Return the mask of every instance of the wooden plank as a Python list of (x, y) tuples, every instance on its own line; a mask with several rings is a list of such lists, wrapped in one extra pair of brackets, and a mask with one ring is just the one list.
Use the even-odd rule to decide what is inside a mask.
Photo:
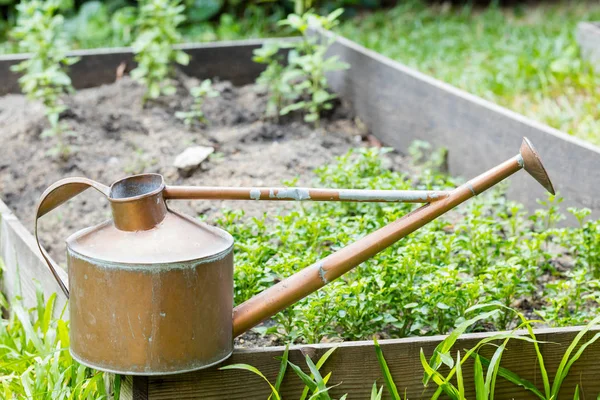
[[(556, 189), (565, 197), (563, 209), (570, 206), (592, 208), (595, 219), (600, 217), (600, 148), (451, 86), (405, 66), (342, 37), (338, 37), (329, 52), (351, 65), (349, 70), (328, 74), (329, 82), (342, 99), (351, 103), (359, 117), (381, 141), (401, 151), (405, 151), (414, 140), (423, 140), (448, 149), (450, 174), (470, 178), (516, 154), (524, 135), (531, 140), (541, 155)], [(521, 201), (531, 210), (539, 207), (536, 200), (547, 196), (542, 187), (523, 172), (512, 177), (509, 193), (511, 199)]]
[[(148, 399), (154, 400), (177, 399), (266, 399), (270, 394), (268, 385), (258, 377), (247, 371), (221, 371), (215, 368), (185, 374), (155, 377), (148, 377)], [(350, 393), (349, 398), (359, 399), (368, 398), (373, 382), (384, 383), (371, 341), (295, 346), (290, 349), (290, 361), (307, 369), (303, 358), (307, 354), (315, 361), (333, 346), (339, 346), (322, 369), (326, 373), (332, 371), (331, 384), (341, 384), (331, 391), (333, 397), (337, 398), (345, 393)], [(406, 390), (409, 399), (427, 398), (436, 387), (432, 384), (425, 392), (422, 383), (423, 370), (419, 360), (420, 348), (429, 357), (444, 336), (435, 336), (380, 341), (389, 367), (400, 391)], [(595, 398), (600, 391), (600, 365), (597, 361), (600, 356), (600, 341), (586, 349), (581, 358), (575, 363), (562, 387), (559, 398), (572, 398), (575, 386), (579, 384), (586, 398)], [(523, 341), (511, 340), (503, 357), (501, 365), (534, 383), (543, 390), (533, 344)], [(566, 349), (581, 328), (568, 328), (535, 330), (540, 345), (549, 374), (552, 379)], [(260, 349), (237, 349), (232, 356), (224, 365), (236, 363), (247, 363), (259, 368), (273, 383), (279, 368), (279, 361), (274, 358), (283, 354), (282, 346)], [(522, 400), (537, 399), (534, 395), (500, 378), (497, 383), (496, 399), (518, 399)], [(292, 371), (288, 371), (281, 390), (283, 398), (298, 399), (304, 385)], [(476, 343), (495, 333), (464, 334), (453, 348), (464, 354), (464, 349), (472, 348)], [(469, 363), (463, 367), (468, 398), (474, 397), (474, 389), (472, 385), (473, 364)], [(496, 348), (488, 345), (481, 353), (489, 358)], [(585, 334), (584, 341), (600, 331), (600, 326)], [(130, 388), (139, 377), (126, 381)]]
[[(224, 80), (229, 80), (236, 85), (251, 84), (266, 66), (252, 62), (252, 51), (260, 46), (269, 39), (252, 39), (254, 40), (228, 41), (200, 44), (183, 44), (176, 47), (187, 52), (191, 57), (189, 65), (180, 67), (184, 72), (190, 76), (201, 78), (211, 78), (218, 77)], [(71, 76), (74, 87), (78, 89), (97, 86), (114, 82), (116, 77), (116, 71), (121, 63), (126, 63), (128, 71), (135, 67), (132, 49), (128, 47), (114, 48), (72, 51), (70, 55), (80, 57), (80, 61), (70, 67), (69, 75)], [(3, 78), (0, 82), (0, 95), (20, 92), (18, 81), (19, 75), (9, 70), (12, 66), (27, 58), (26, 54), (0, 56), (0, 74)]]
[(120, 395), (122, 400), (148, 400), (148, 378), (141, 376), (123, 376), (121, 391)]
[(576, 34), (576, 38), (581, 50), (583, 56), (596, 63), (600, 63), (600, 22), (582, 22), (577, 25)]
[[(35, 281), (39, 282), (47, 299), (52, 293), (57, 292), (57, 299), (55, 307), (55, 314), (60, 313), (67, 300), (54, 279), (41, 255), (33, 237), (10, 210), (7, 205), (0, 200), (0, 257), (4, 264), (1, 289), (9, 301), (17, 295), (22, 297), (25, 305), (32, 306), (36, 304), (36, 292)], [(66, 272), (60, 269), (59, 274), (66, 279)]]

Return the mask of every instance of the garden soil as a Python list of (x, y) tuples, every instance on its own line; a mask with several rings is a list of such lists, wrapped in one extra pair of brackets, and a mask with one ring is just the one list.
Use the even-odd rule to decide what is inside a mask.
[[(0, 98), (0, 196), (29, 230), (33, 229), (35, 209), (41, 194), (49, 185), (64, 177), (83, 176), (107, 184), (128, 175), (151, 172), (163, 174), (168, 185), (252, 186), (280, 186), (284, 180), (298, 179), (297, 185), (310, 186), (314, 168), (332, 161), (334, 157), (346, 153), (349, 148), (374, 144), (362, 124), (354, 118), (349, 106), (340, 103), (323, 120), (318, 129), (303, 122), (300, 115), (276, 122), (264, 119), (267, 96), (255, 86), (234, 87), (230, 82), (217, 82), (214, 86), (221, 96), (207, 99), (203, 108), (208, 123), (188, 127), (173, 116), (175, 112), (188, 110), (192, 102), (187, 90), (198, 83), (196, 79), (179, 76), (177, 94), (142, 105), (144, 89), (126, 76), (113, 84), (78, 91), (64, 99), (69, 108), (60, 117), (73, 133), (67, 139), (73, 153), (65, 162), (48, 154), (56, 142), (56, 138), (39, 136), (48, 126), (41, 105), (30, 102), (23, 95), (8, 95)], [(80, 229), (95, 225), (110, 217), (110, 210), (107, 200), (93, 190), (89, 190), (43, 217), (40, 228), (41, 240), (52, 256), (63, 266), (66, 260), (64, 239)], [(193, 216), (204, 216), (211, 222), (218, 218), (223, 208), (242, 208), (250, 216), (281, 213), (284, 207), (294, 207), (291, 203), (270, 202), (199, 201), (170, 201), (169, 207)], [(192, 173), (183, 173), (173, 166), (175, 157), (190, 146), (213, 146), (216, 152)], [(395, 167), (406, 165), (400, 155), (392, 155)], [(257, 337), (250, 337), (250, 342), (257, 342)]]

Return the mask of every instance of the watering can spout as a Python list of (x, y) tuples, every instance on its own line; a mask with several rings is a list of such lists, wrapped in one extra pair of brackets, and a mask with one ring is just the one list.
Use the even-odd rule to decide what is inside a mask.
[(520, 150), (520, 155), (522, 156), (525, 170), (527, 172), (551, 194), (555, 196), (555, 190), (539, 155), (528, 138), (524, 137)]

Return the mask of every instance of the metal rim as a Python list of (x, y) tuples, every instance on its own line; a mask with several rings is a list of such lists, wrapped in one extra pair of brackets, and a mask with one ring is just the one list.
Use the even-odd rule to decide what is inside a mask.
[[(143, 174), (139, 174), (126, 177), (118, 180), (114, 182), (110, 185), (109, 190), (108, 199), (112, 202), (121, 203), (133, 201), (141, 199), (155, 195), (161, 193), (166, 187), (163, 176), (159, 174), (153, 173), (147, 173)], [(145, 177), (159, 177), (161, 182), (157, 188), (151, 191), (135, 196), (130, 196), (121, 198), (117, 198), (113, 197), (113, 191), (116, 186), (123, 183), (123, 182), (138, 179)]]
[(214, 362), (200, 366), (173, 371), (131, 372), (133, 371), (120, 370), (109, 368), (96, 364), (92, 363), (81, 358), (69, 347), (69, 352), (73, 359), (86, 366), (94, 369), (116, 374), (125, 375), (146, 376), (169, 375), (181, 374), (209, 368), (219, 364), (230, 358), (233, 352), (233, 343), (232, 346), (232, 350), (224, 357)]

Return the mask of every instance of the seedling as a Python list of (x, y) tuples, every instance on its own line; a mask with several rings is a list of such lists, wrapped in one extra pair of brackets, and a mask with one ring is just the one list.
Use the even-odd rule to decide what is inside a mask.
[(64, 159), (68, 158), (72, 151), (65, 138), (72, 133), (60, 119), (60, 114), (68, 108), (61, 100), (61, 96), (65, 93), (73, 91), (71, 80), (67, 74), (67, 67), (78, 61), (77, 57), (68, 57), (67, 53), (69, 49), (63, 30), (64, 17), (59, 14), (63, 1), (59, 0), (50, 0), (46, 1), (32, 0), (22, 2), (17, 5), (18, 15), (17, 24), (11, 34), (13, 38), (19, 41), (19, 46), (22, 51), (30, 53), (30, 57), (12, 68), (12, 70), (24, 73), (19, 82), (22, 90), (29, 99), (40, 101), (44, 106), (46, 116), (50, 124), (50, 128), (43, 131), (41, 137), (56, 137), (56, 145), (50, 150), (50, 154)]
[(183, 120), (186, 126), (191, 126), (196, 121), (201, 123), (205, 123), (206, 119), (202, 110), (203, 105), (206, 98), (211, 98), (219, 96), (220, 93), (212, 87), (212, 83), (210, 79), (206, 79), (198, 86), (191, 88), (190, 93), (194, 99), (194, 102), (189, 111), (181, 111), (175, 113), (176, 118)]
[[(271, 93), (267, 109), (267, 116), (284, 115), (296, 110), (304, 112), (304, 120), (318, 125), (321, 115), (323, 111), (332, 109), (335, 95), (329, 92), (325, 73), (349, 68), (348, 64), (340, 61), (337, 56), (326, 57), (326, 51), (333, 42), (334, 38), (324, 39), (310, 33), (310, 28), (317, 29), (330, 29), (337, 25), (339, 16), (343, 13), (343, 9), (338, 9), (324, 17), (308, 12), (301, 14), (291, 14), (285, 19), (279, 22), (279, 25), (291, 27), (294, 32), (302, 36), (302, 40), (290, 43), (268, 42), (260, 49), (255, 51), (254, 61), (267, 64), (267, 68), (258, 78), (257, 83), (265, 85)], [(284, 49), (289, 49), (287, 64), (283, 64), (280, 52)]]
[(161, 95), (171, 95), (175, 93), (176, 89), (171, 78), (174, 72), (173, 63), (184, 65), (189, 64), (189, 55), (182, 51), (175, 49), (174, 45), (180, 42), (182, 37), (176, 28), (185, 21), (184, 13), (185, 9), (180, 0), (143, 0), (137, 22), (137, 36), (133, 44), (133, 48), (138, 66), (131, 72), (131, 76), (145, 86), (147, 90), (143, 99), (144, 103), (149, 99), (155, 99)]

